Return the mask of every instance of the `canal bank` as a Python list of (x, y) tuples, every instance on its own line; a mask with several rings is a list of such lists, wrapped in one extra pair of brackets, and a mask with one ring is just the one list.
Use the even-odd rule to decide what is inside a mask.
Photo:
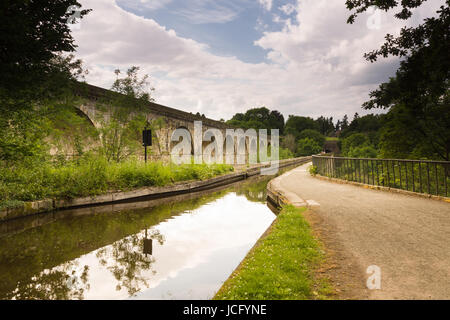
[[(254, 176), (246, 180), (204, 191), (160, 199), (148, 199), (135, 202), (108, 204), (46, 213), (0, 223), (0, 299), (210, 299), (239, 264), (255, 243), (277, 217), (266, 205), (268, 176)], [(148, 239), (152, 241), (151, 251), (145, 244)]]
[[(192, 181), (177, 183), (168, 186), (160, 187), (149, 187), (123, 192), (112, 192), (107, 194), (96, 196), (71, 199), (49, 199), (31, 202), (27, 202), (16, 208), (8, 208), (0, 210), (0, 221), (10, 220), (47, 212), (101, 205), (131, 201), (138, 201), (145, 198), (152, 199), (160, 199), (174, 196), (182, 194), (193, 193), (229, 184), (249, 178), (260, 174), (262, 168), (266, 168), (270, 166), (265, 163), (243, 168), (237, 172), (201, 181)], [(298, 165), (311, 161), (311, 157), (304, 157), (292, 159), (280, 160), (279, 165), (280, 169), (291, 166)]]
[(267, 188), (267, 195), (268, 205), (278, 210), (279, 214), (272, 224), (260, 238), (223, 285), (213, 299), (220, 300), (318, 300), (331, 298), (335, 293), (327, 277), (322, 276), (318, 270), (326, 264), (326, 256), (323, 245), (312, 229), (309, 221), (304, 217), (308, 215), (308, 202), (281, 187), (280, 181), (291, 175), (292, 171), (290, 170), (269, 181)]
[(304, 217), (306, 208), (297, 208), (291, 205), (285, 205), (281, 210), (278, 216), (230, 276), (215, 296), (214, 300), (318, 300), (329, 299), (334, 293), (328, 279), (322, 276), (318, 271), (324, 264), (326, 258), (322, 243), (314, 236), (310, 225)]

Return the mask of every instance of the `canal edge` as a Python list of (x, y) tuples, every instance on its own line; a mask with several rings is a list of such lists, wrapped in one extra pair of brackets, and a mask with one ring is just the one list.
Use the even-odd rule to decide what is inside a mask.
[[(279, 183), (281, 179), (285, 176), (289, 175), (291, 171), (296, 169), (299, 166), (310, 162), (312, 161), (305, 161), (298, 164), (296, 167), (269, 181), (267, 188), (267, 199), (270, 204), (275, 205), (276, 209), (279, 210), (284, 206), (289, 205), (293, 205), (298, 208), (307, 208), (307, 202), (297, 196), (293, 197), (290, 193), (286, 194), (286, 192), (281, 188)], [(258, 239), (252, 247), (247, 253), (244, 258), (239, 264), (232, 272), (228, 278), (224, 281), (218, 291), (214, 294), (213, 299), (225, 288), (224, 285), (231, 279), (235, 277), (244, 266), (251, 255), (271, 232), (278, 220), (276, 217), (265, 231)]]
[[(263, 163), (240, 171), (204, 180), (179, 182), (172, 185), (160, 187), (146, 187), (123, 192), (113, 192), (97, 196), (93, 196), (70, 199), (47, 199), (25, 203), (17, 208), (6, 208), (0, 210), (0, 222), (12, 220), (34, 215), (61, 210), (87, 207), (99, 205), (105, 205), (130, 201), (138, 201), (143, 198), (159, 199), (184, 194), (197, 192), (238, 182), (253, 176), (260, 175), (262, 168), (267, 168), (271, 164)], [(279, 169), (295, 165), (300, 165), (311, 161), (311, 157), (302, 157), (300, 158), (288, 159), (279, 161)]]
[[(297, 195), (284, 189), (280, 184), (282, 179), (287, 176), (291, 174), (292, 170), (290, 170), (279, 176), (273, 179), (268, 183), (267, 188), (267, 194), (268, 200), (279, 208), (288, 205), (292, 205), (298, 208), (309, 207), (308, 202), (301, 198)], [(299, 164), (302, 165), (310, 162), (309, 161)], [(292, 169), (295, 170), (296, 168)]]

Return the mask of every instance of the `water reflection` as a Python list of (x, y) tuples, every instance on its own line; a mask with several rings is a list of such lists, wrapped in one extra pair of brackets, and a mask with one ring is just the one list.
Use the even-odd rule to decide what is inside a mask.
[[(123, 299), (131, 297), (137, 299), (207, 299), (212, 297), (222, 283), (240, 262), (259, 237), (273, 221), (275, 217), (265, 204), (265, 190), (269, 178), (260, 178), (233, 185), (222, 190), (208, 193), (194, 199), (192, 195), (158, 201), (167, 203), (156, 206), (156, 200), (145, 202), (67, 211), (51, 218), (36, 217), (45, 223), (34, 228), (30, 222), (21, 232), (17, 227), (3, 226), (4, 233), (0, 240), (0, 299)], [(128, 207), (132, 207), (136, 210), (119, 211)], [(144, 252), (144, 243), (148, 246)]]

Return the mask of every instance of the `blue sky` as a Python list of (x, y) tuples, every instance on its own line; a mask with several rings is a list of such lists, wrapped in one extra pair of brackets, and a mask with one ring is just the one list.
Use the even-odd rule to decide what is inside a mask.
[(363, 114), (368, 112), (361, 109), (361, 104), (369, 99), (369, 92), (394, 75), (399, 63), (398, 58), (381, 59), (372, 65), (363, 58), (363, 54), (380, 47), (387, 33), (397, 35), (403, 25), (416, 25), (426, 17), (433, 16), (443, 0), (430, 0), (414, 12), (413, 18), (406, 22), (394, 18), (393, 13), (374, 12), (360, 15), (353, 26), (345, 23), (350, 13), (346, 8), (344, 0), (174, 0), (79, 0), (83, 7), (93, 9), (82, 21), (78, 29), (73, 32), (78, 47), (75, 55), (83, 60), (90, 73), (86, 79), (89, 83), (109, 89), (116, 77), (113, 71), (118, 68), (125, 72), (130, 66), (140, 66), (141, 75), (149, 74), (156, 102), (193, 113), (199, 112), (213, 119), (230, 119), (235, 113), (262, 106), (281, 112), (287, 118), (290, 114), (316, 118), (322, 115), (341, 120), (344, 115)]
[(251, 63), (268, 62), (266, 57), (267, 51), (260, 47), (253, 43), (261, 38), (264, 32), (277, 31), (282, 29), (283, 25), (274, 21), (275, 15), (282, 19), (295, 19), (295, 11), (289, 10), (297, 1), (281, 1), (277, 0), (261, 3), (255, 0), (164, 0), (143, 2), (131, 0), (118, 0), (117, 4), (122, 8), (139, 16), (152, 19), (169, 29), (175, 30), (178, 35), (185, 38), (189, 38), (208, 45), (211, 53), (222, 56), (234, 56), (242, 61)]

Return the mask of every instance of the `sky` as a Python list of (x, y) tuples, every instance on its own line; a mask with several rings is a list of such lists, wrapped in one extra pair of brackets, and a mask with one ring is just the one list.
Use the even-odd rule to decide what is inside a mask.
[(124, 74), (130, 66), (140, 66), (140, 75), (149, 74), (151, 86), (155, 88), (153, 95), (157, 103), (193, 113), (199, 112), (213, 119), (229, 119), (236, 113), (263, 106), (281, 112), (286, 119), (289, 115), (334, 117), (335, 121), (347, 114), (351, 120), (354, 113), (367, 114), (361, 107), (370, 92), (394, 75), (399, 63), (398, 58), (390, 57), (371, 64), (363, 58), (363, 54), (379, 47), (387, 33), (398, 35), (402, 25), (416, 26), (427, 17), (434, 16), (442, 1), (430, 0), (414, 11), (413, 17), (406, 22), (393, 18), (393, 12), (373, 11), (361, 14), (353, 25), (345, 23), (350, 13), (345, 6), (345, 0), (98, 0), (80, 0), (84, 9), (94, 9), (72, 28), (77, 48), (76, 57), (82, 59), (89, 72), (86, 82), (109, 89), (116, 77), (113, 70), (120, 69)]

